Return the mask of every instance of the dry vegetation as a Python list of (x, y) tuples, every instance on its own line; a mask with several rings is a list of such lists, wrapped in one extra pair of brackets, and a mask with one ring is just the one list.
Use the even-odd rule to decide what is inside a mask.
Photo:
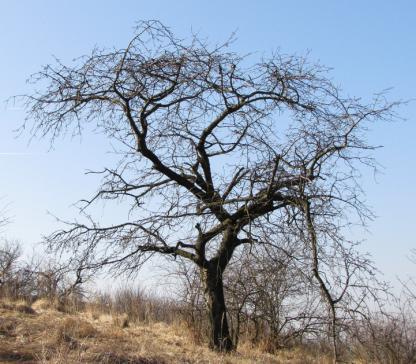
[(203, 344), (195, 344), (189, 329), (183, 321), (179, 320), (170, 324), (153, 321), (131, 321), (127, 314), (122, 315), (100, 312), (97, 305), (88, 305), (83, 312), (66, 313), (57, 310), (54, 304), (49, 304), (44, 300), (34, 303), (31, 307), (23, 302), (2, 302), (0, 310), (1, 315), (0, 322), (0, 363), (141, 363), (145, 364), (170, 363), (326, 363), (326, 358), (318, 353), (304, 349), (283, 350), (276, 354), (262, 352), (260, 347), (253, 347), (247, 343), (242, 343), (236, 353), (221, 356), (211, 351)]
[[(273, 259), (268, 266), (266, 258), (258, 268), (242, 256), (238, 263), (232, 264), (228, 273), (242, 278), (234, 286), (226, 279), (228, 313), (234, 342), (238, 343), (238, 349), (229, 354), (220, 354), (207, 348), (209, 325), (201, 288), (196, 283), (192, 272), (178, 272), (184, 284), (176, 299), (161, 298), (139, 289), (126, 288), (105, 292), (88, 293), (68, 283), (70, 279), (61, 267), (35, 265), (19, 260), (18, 249), (11, 244), (2, 248), (0, 278), (0, 363), (303, 363), (333, 363), (333, 357), (324, 306), (317, 295), (299, 289), (301, 277), (284, 261)], [(416, 286), (412, 280), (403, 283), (404, 291), (401, 299), (393, 298), (384, 306), (362, 306), (362, 311), (338, 310), (338, 334), (339, 356), (344, 363), (358, 363), (407, 364), (416, 362)], [(255, 270), (256, 274), (246, 274), (246, 270)]]
[[(325, 337), (295, 342), (279, 348), (270, 344), (270, 337), (265, 336), (255, 342), (245, 335), (241, 337), (237, 351), (227, 354), (220, 354), (207, 348), (206, 342), (207, 338), (199, 331), (207, 329), (200, 324), (193, 325), (185, 306), (146, 295), (140, 290), (130, 290), (118, 290), (112, 294), (98, 294), (81, 305), (74, 301), (60, 302), (38, 299), (32, 303), (22, 300), (12, 300), (3, 298), (0, 302), (0, 363), (141, 363), (145, 364), (168, 363), (303, 363), (332, 363), (331, 349)], [(345, 363), (399, 363), (406, 364), (415, 362), (416, 354), (416, 325), (409, 311), (405, 310), (394, 315), (380, 313), (364, 321), (351, 326), (350, 331), (357, 331), (344, 339), (342, 349)]]

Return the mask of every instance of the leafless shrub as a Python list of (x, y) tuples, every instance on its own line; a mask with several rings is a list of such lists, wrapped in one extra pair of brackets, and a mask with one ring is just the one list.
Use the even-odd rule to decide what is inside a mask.
[(18, 242), (2, 241), (0, 244), (0, 297), (5, 298), (14, 299), (21, 298), (30, 296), (34, 287), (34, 277), (31, 271), (20, 261), (22, 252)]
[[(239, 335), (257, 344), (263, 342), (268, 351), (294, 346), (297, 342), (301, 342), (303, 337), (315, 333), (320, 327), (322, 323), (319, 298), (300, 268), (289, 250), (284, 249), (282, 244), (281, 250), (251, 252), (248, 248), (241, 252), (230, 265), (225, 277), (225, 284), (231, 324), (234, 339), (237, 343)], [(292, 245), (289, 249), (296, 249)]]
[(99, 292), (93, 295), (93, 298), (87, 302), (88, 309), (92, 312), (109, 314), (115, 316), (115, 323), (119, 326), (127, 325), (131, 322), (140, 322), (144, 323), (157, 322), (173, 323), (178, 319), (179, 307), (179, 303), (172, 299), (158, 297), (147, 293), (141, 288), (130, 288), (120, 288), (110, 293)]
[(72, 271), (67, 264), (63, 265), (53, 261), (46, 256), (41, 257), (32, 257), (29, 261), (25, 261), (22, 256), (22, 251), (18, 242), (12, 241), (0, 241), (0, 298), (8, 300), (23, 300), (30, 304), (36, 301), (40, 302), (34, 306), (46, 308), (54, 308), (66, 312), (75, 312), (81, 309), (83, 304), (83, 293), (82, 288), (79, 283), (74, 279)]
[(391, 305), (389, 311), (372, 312), (355, 324), (350, 347), (352, 350), (353, 357), (358, 358), (366, 362), (372, 362), (386, 364), (404, 364), (416, 362), (416, 318), (411, 311), (411, 307), (408, 306), (409, 302), (405, 302), (395, 299)]
[[(350, 347), (354, 348), (353, 353), (355, 356), (367, 362), (375, 362), (385, 364), (395, 363), (402, 364), (412, 363), (416, 362), (416, 286), (414, 277), (410, 276), (405, 280), (401, 280), (402, 290), (398, 296), (389, 295), (388, 299), (381, 309), (376, 307), (369, 309), (362, 315), (360, 320), (350, 325), (351, 333), (350, 332), (351, 342)], [(412, 251), (411, 260), (416, 262), (416, 251)]]

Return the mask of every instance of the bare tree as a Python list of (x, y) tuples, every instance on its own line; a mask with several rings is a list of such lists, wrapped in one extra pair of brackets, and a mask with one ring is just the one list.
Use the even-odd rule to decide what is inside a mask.
[(15, 280), (18, 269), (18, 261), (21, 256), (21, 251), (20, 246), (16, 243), (12, 243), (5, 241), (1, 243), (0, 252), (0, 296), (5, 297), (13, 295), (11, 291), (16, 291), (16, 280)]
[[(72, 222), (65, 228), (50, 235), (47, 240), (51, 248), (67, 250), (76, 256), (84, 269), (112, 268), (114, 272), (136, 271), (151, 255), (158, 254), (173, 258), (180, 257), (196, 264), (204, 285), (211, 325), (210, 347), (223, 351), (234, 349), (226, 314), (223, 285), (223, 274), (236, 248), (243, 244), (263, 244), (256, 234), (266, 228), (278, 235), (280, 230), (296, 221), (292, 217), (304, 212), (304, 195), (313, 204), (325, 203), (331, 209), (320, 213), (327, 220), (341, 220), (349, 207), (364, 218), (369, 215), (360, 198), (359, 186), (356, 182), (358, 164), (373, 164), (368, 153), (374, 148), (367, 144), (364, 131), (368, 122), (392, 117), (392, 105), (379, 96), (367, 106), (358, 99), (344, 97), (326, 75), (327, 70), (301, 57), (276, 54), (253, 63), (251, 56), (243, 57), (229, 50), (229, 42), (219, 46), (211, 46), (195, 35), (189, 40), (180, 40), (158, 21), (140, 22), (134, 36), (125, 49), (95, 50), (68, 66), (59, 62), (45, 67), (32, 78), (39, 86), (37, 91), (26, 97), (29, 123), (34, 134), (55, 139), (66, 132), (81, 133), (88, 122), (117, 144), (121, 156), (119, 164), (101, 171), (103, 181), (95, 196), (83, 202), (81, 209), (88, 217), (88, 222)], [(131, 208), (127, 221), (108, 226), (102, 224), (87, 209), (99, 200), (121, 200)]]

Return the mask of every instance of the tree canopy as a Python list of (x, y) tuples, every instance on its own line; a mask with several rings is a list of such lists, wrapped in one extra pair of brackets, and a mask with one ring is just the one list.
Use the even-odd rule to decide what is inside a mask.
[(59, 62), (44, 67), (33, 79), (39, 90), (26, 97), (29, 122), (34, 134), (51, 137), (54, 142), (64, 133), (81, 133), (86, 123), (90, 123), (106, 136), (119, 142), (121, 158), (118, 164), (101, 171), (103, 182), (95, 195), (84, 201), (83, 211), (99, 200), (121, 200), (130, 206), (131, 218), (121, 224), (106, 226), (90, 215), (90, 224), (74, 222), (46, 238), (52, 248), (70, 250), (78, 260), (82, 269), (96, 269), (108, 266), (117, 271), (135, 271), (151, 256), (156, 253), (189, 260), (198, 266), (205, 284), (213, 327), (211, 343), (213, 347), (229, 350), (232, 346), (228, 332), (222, 288), (222, 275), (236, 248), (243, 244), (264, 244), (279, 249), (279, 240), (295, 236), (304, 242), (304, 249), (310, 253), (311, 269), (319, 275), (319, 250), (327, 246), (344, 246), (342, 230), (353, 212), (364, 221), (371, 215), (364, 202), (358, 178), (360, 164), (375, 166), (365, 132), (369, 122), (392, 118), (394, 105), (379, 95), (367, 105), (359, 99), (345, 96), (328, 76), (328, 69), (299, 56), (287, 56), (277, 53), (253, 62), (254, 55), (242, 56), (232, 51), (230, 41), (214, 47), (196, 35), (187, 40), (177, 38), (167, 27), (156, 21), (140, 22), (130, 43), (123, 49), (96, 49), (67, 66)]

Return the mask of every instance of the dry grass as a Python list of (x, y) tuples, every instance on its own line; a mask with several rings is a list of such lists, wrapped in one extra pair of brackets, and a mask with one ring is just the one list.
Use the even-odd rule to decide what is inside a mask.
[(129, 318), (127, 314), (123, 314), (125, 315), (113, 315), (112, 320), (112, 321), (114, 325), (123, 329), (128, 327), (130, 326), (130, 322)]
[(59, 307), (59, 302), (58, 304), (57, 300), (49, 300), (45, 298), (43, 298), (35, 301), (31, 306), (34, 310), (38, 312), (42, 311), (51, 310), (60, 310)]
[(35, 314), (36, 312), (26, 301), (20, 300), (16, 301), (6, 300), (2, 300), (0, 303), (0, 309), (11, 311), (15, 311), (28, 314)]
[(35, 304), (36, 314), (18, 308), (24, 304), (7, 302), (0, 305), (0, 363), (47, 363), (64, 364), (87, 363), (152, 364), (185, 363), (227, 363), (231, 364), (266, 363), (286, 363), (299, 364), (330, 362), (325, 358), (299, 351), (285, 351), (276, 355), (268, 354), (252, 348), (248, 345), (242, 345), (237, 352), (229, 355), (219, 355), (207, 349), (205, 345), (194, 345), (190, 332), (183, 323), (178, 323), (169, 325), (163, 323), (131, 324), (125, 316), (100, 315), (87, 313), (70, 314), (61, 312), (46, 304)]
[(74, 348), (78, 346), (77, 341), (79, 339), (91, 338), (96, 337), (98, 332), (92, 324), (87, 321), (80, 319), (71, 317), (67, 317), (58, 325), (55, 336), (57, 344), (67, 343)]

